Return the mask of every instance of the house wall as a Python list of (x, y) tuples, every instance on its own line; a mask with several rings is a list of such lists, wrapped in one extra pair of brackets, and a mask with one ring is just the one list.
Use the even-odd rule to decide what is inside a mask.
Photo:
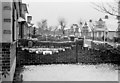
[[(19, 5), (17, 1), (14, 6), (13, 3), (14, 5), (13, 0), (7, 0), (10, 2), (2, 2), (2, 11), (0, 10), (2, 13), (2, 31), (1, 29), (2, 33), (2, 42), (0, 44), (1, 45), (0, 48), (1, 49), (0, 54), (2, 57), (2, 72), (3, 72), (7, 71), (9, 74), (10, 75), (6, 74), (7, 75), (6, 79), (3, 74), (2, 78), (2, 81), (12, 81), (13, 79), (14, 74), (16, 66), (16, 54), (17, 38), (19, 32), (17, 32), (17, 28), (18, 30), (19, 28), (17, 20), (20, 12), (19, 11)], [(13, 7), (15, 11), (14, 14), (12, 13), (13, 11)], [(5, 6), (7, 6), (6, 8), (8, 9), (4, 9)], [(14, 42), (13, 39), (13, 33), (14, 35)], [(15, 6), (16, 4), (16, 8), (15, 10)], [(14, 26), (14, 31), (13, 29)], [(14, 22), (12, 21), (14, 20)], [(13, 18), (14, 16), (14, 19)]]
[[(2, 13), (0, 13), (0, 44), (2, 41)], [(2, 2), (0, 0), (0, 12), (2, 12)]]
[[(2, 42), (6, 42), (7, 43), (12, 42), (12, 2), (2, 2)], [(11, 9), (4, 9), (4, 7), (7, 7)]]
[[(2, 13), (0, 13), (0, 83), (1, 83), (2, 79), (2, 64), (1, 66), (2, 62)], [(2, 12), (2, 2), (0, 0), (0, 12)]]
[[(2, 40), (2, 13), (0, 13), (0, 51), (1, 52), (2, 52), (2, 48), (1, 50), (2, 44), (1, 45)], [(1, 83), (2, 79), (2, 64), (1, 66), (2, 62), (2, 55), (0, 52), (0, 79), (0, 83)], [(0, 12), (2, 12), (2, 4), (0, 0)]]

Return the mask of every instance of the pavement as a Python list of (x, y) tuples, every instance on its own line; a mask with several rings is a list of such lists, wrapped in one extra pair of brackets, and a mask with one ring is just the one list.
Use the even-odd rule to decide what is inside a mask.
[(35, 65), (31, 66), (25, 66), (25, 68), (23, 72), (22, 71), (23, 76), (23, 80), (26, 81), (118, 81), (118, 70), (115, 70), (113, 65), (104, 64), (96, 65), (83, 65), (79, 64), (71, 65), (73, 64), (69, 65), (71, 64), (67, 65), (61, 64), (59, 65), (47, 65), (39, 66), (41, 65), (33, 66)]
[(108, 42), (104, 41), (100, 41), (88, 39), (85, 39), (84, 42), (84, 44), (88, 44), (86, 45), (91, 46), (91, 43), (89, 42), (93, 41), (95, 43), (106, 43), (116, 48), (118, 46), (120, 46), (120, 43)]

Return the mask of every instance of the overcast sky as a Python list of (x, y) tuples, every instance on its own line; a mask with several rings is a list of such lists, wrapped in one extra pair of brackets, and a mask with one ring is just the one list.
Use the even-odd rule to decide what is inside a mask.
[[(33, 23), (35, 23), (35, 24), (39, 21), (41, 21), (41, 19), (47, 19), (48, 21), (48, 25), (58, 25), (58, 19), (62, 17), (63, 19), (64, 17), (68, 25), (70, 25), (74, 23), (78, 23), (80, 19), (82, 19), (88, 21), (90, 19), (94, 19), (96, 20), (100, 18), (104, 18), (105, 14), (97, 11), (98, 10), (93, 9), (93, 4), (91, 4), (91, 1), (93, 1), (97, 3), (101, 2), (101, 0), (38, 0), (40, 1), (36, 0), (24, 0), (22, 1), (28, 4), (29, 4), (29, 12), (31, 16), (32, 14), (33, 18)], [(114, 1), (112, 0), (103, 0), (104, 4), (106, 2)]]

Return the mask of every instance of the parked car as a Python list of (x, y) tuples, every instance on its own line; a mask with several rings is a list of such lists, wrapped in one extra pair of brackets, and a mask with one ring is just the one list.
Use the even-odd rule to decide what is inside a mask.
[(47, 55), (48, 54), (52, 55), (52, 51), (46, 50), (47, 51), (43, 51), (43, 55)]

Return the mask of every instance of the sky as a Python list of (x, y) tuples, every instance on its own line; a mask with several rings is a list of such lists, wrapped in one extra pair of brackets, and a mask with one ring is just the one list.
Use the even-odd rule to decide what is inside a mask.
[(104, 18), (105, 14), (98, 11), (93, 8), (93, 4), (90, 2), (100, 3), (101, 1), (105, 3), (108, 2), (113, 2), (113, 0), (21, 0), (25, 3), (29, 4), (28, 10), (29, 8), (29, 14), (33, 16), (33, 23), (37, 25), (37, 22), (41, 21), (43, 19), (47, 19), (49, 27), (50, 26), (58, 26), (58, 21), (60, 18), (64, 18), (66, 21), (68, 26), (69, 25), (70, 25), (74, 23), (78, 23), (80, 20), (81, 19), (86, 21), (90, 21), (88, 20), (91, 19), (98, 20), (100, 18)]

